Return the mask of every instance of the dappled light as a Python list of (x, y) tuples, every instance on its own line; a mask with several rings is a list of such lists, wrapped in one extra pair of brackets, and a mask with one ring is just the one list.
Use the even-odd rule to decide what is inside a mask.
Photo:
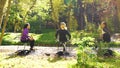
[(120, 60), (120, 0), (0, 0), (0, 68), (119, 68)]

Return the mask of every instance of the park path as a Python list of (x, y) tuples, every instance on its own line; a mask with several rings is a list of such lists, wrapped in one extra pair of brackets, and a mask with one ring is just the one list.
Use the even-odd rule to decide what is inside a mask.
[[(34, 46), (35, 52), (30, 54), (35, 55), (40, 55), (38, 56), (43, 55), (47, 54), (45, 53), (53, 55), (59, 51), (62, 51), (62, 47), (57, 48), (59, 47), (46, 47), (40, 46), (36, 46), (35, 47)], [(16, 46), (0, 46), (0, 52), (6, 52), (13, 53), (17, 51), (17, 50), (21, 50), (24, 49), (24, 46), (20, 46), (19, 44), (19, 46), (15, 45)], [(76, 47), (67, 47), (67, 51), (71, 54), (70, 55), (69, 57), (76, 57)], [(28, 50), (29, 50), (29, 46), (25, 46), (25, 49)]]
[[(52, 54), (50, 55), (57, 53), (58, 51), (62, 51), (62, 47), (59, 47), (59, 50), (58, 47), (48, 47), (38, 46), (33, 47), (35, 48), (35, 52), (31, 54), (34, 55), (45, 55), (47, 53), (48, 54)], [(14, 45), (16, 46), (0, 46), (0, 52), (6, 52), (13, 53), (17, 51), (17, 50), (21, 50), (24, 49), (24, 46), (20, 46)], [(69, 52), (71, 57), (76, 57), (76, 47), (67, 47), (67, 51)], [(120, 53), (120, 48), (110, 48), (110, 49)], [(25, 49), (28, 50), (29, 50), (29, 46), (25, 46)]]

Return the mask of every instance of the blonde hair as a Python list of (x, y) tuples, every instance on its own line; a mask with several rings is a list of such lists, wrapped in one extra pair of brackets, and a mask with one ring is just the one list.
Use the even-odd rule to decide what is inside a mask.
[(67, 27), (65, 22), (61, 22), (60, 25), (64, 25), (64, 29), (67, 30)]
[(61, 22), (60, 25), (62, 25), (66, 26), (66, 23), (65, 22)]

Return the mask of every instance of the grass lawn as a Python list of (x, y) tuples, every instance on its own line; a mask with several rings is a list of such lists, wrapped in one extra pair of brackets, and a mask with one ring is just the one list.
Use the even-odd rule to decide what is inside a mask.
[[(44, 31), (40, 34), (30, 33), (29, 36), (31, 36), (31, 34), (34, 38), (36, 42), (34, 43), (37, 45), (52, 45), (53, 46), (57, 44), (55, 37), (55, 31), (51, 30), (46, 30)], [(2, 43), (2, 45), (17, 45), (22, 44), (20, 41), (21, 33), (16, 33), (6, 32), (4, 35)], [(75, 32), (71, 32), (72, 38), (72, 39), (78, 37), (79, 35), (76, 36), (76, 32), (74, 33)]]
[[(55, 30), (51, 29), (45, 29), (47, 30), (43, 30), (41, 34), (30, 33), (29, 37), (30, 36), (32, 35), (34, 38), (36, 42), (34, 43), (37, 45), (41, 45), (39, 46), (43, 45), (44, 46), (45, 45), (50, 46), (48, 45), (53, 46), (55, 46), (57, 43), (55, 37)], [(15, 45), (24, 44), (20, 42), (20, 39), (21, 33), (16, 33), (6, 32), (4, 35), (2, 43), (2, 45)], [(73, 31), (75, 32), (70, 32), (72, 36), (71, 41), (72, 42), (74, 42), (74, 39), (82, 38), (83, 37), (87, 37), (85, 36), (89, 37), (87, 36), (92, 37), (95, 35), (93, 34), (80, 31)], [(108, 45), (111, 47), (120, 47), (120, 43), (112, 42)]]
[(6, 53), (0, 53), (0, 68), (69, 68), (71, 64), (75, 64), (76, 62), (76, 60), (74, 59), (66, 59), (62, 58), (61, 59), (59, 58), (54, 59), (56, 58), (53, 59), (53, 58), (43, 56), (31, 55), (23, 57), (10, 57), (10, 58), (6, 55), (4, 54)]
[(101, 58), (97, 61), (100, 63), (104, 63), (103, 64), (106, 68), (110, 67), (108, 68), (120, 68), (120, 54), (119, 57), (107, 58)]
[[(48, 45), (56, 44), (55, 37), (54, 38), (55, 34), (54, 32), (47, 32), (49, 33), (38, 34), (30, 33), (30, 37), (32, 35), (36, 41), (36, 43), (35, 41), (36, 45), (41, 44), (50, 44)], [(21, 34), (22, 33), (5, 33), (5, 36), (4, 34), (2, 45), (16, 45), (21, 44), (20, 40)]]

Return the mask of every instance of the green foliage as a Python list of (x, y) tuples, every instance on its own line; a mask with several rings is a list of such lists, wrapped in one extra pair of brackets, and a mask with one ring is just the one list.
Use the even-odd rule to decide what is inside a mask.
[[(22, 0), (14, 0), (12, 3), (11, 9), (10, 12), (9, 21), (7, 22), (9, 22), (6, 29), (7, 32), (20, 32), (22, 28), (22, 25), (27, 22), (30, 22), (32, 25), (34, 22), (34, 25), (31, 31), (37, 33), (37, 31), (40, 31), (41, 29), (41, 24), (45, 23), (46, 21), (48, 22), (52, 20), (55, 24), (59, 24), (60, 21), (65, 21), (70, 29), (72, 31), (76, 30), (78, 26), (82, 26), (77, 24), (79, 22), (75, 20), (78, 19), (74, 16), (77, 15), (79, 15), (80, 11), (78, 11), (79, 9), (77, 5), (78, 0), (36, 0), (36, 1), (36, 2), (33, 6), (33, 4), (35, 1), (35, 0), (27, 0), (28, 1)], [(98, 10), (98, 12), (102, 11), (103, 8), (105, 11), (109, 11), (110, 10), (105, 9), (108, 8), (112, 9), (108, 4), (110, 3), (108, 2), (103, 1), (102, 3), (98, 0), (81, 0), (83, 4), (82, 3), (83, 9), (86, 9), (86, 5), (89, 4), (93, 5), (93, 6), (96, 10), (92, 10), (94, 11), (97, 13)], [(105, 18), (105, 21), (106, 21), (109, 27), (113, 27), (109, 29), (113, 32), (115, 31), (114, 27), (114, 23), (112, 23), (113, 21), (113, 16), (112, 18), (113, 13), (107, 16), (105, 14), (105, 17), (103, 16), (101, 17)], [(96, 31), (97, 27), (92, 21), (92, 23), (85, 21), (86, 23), (86, 31), (91, 32), (98, 32)], [(26, 17), (26, 22), (23, 22), (24, 17)], [(30, 7), (32, 6), (34, 7), (31, 10)], [(101, 8), (98, 6), (95, 5), (101, 5)], [(93, 11), (92, 18), (93, 16), (94, 17), (94, 12)], [(60, 20), (60, 18), (63, 18), (63, 20)], [(111, 10), (112, 13), (114, 11), (112, 10)], [(94, 20), (94, 18), (92, 19), (91, 17), (92, 20)], [(91, 11), (91, 10), (89, 11), (90, 13)], [(40, 27), (40, 30), (37, 30), (39, 29)], [(87, 20), (87, 15), (86, 18)], [(90, 7), (89, 5), (88, 7)], [(85, 12), (87, 12), (86, 10)], [(83, 11), (82, 13), (84, 13)], [(36, 23), (36, 27), (35, 25)], [(38, 29), (36, 29), (37, 27)], [(86, 16), (86, 13), (85, 14)]]
[[(3, 38), (2, 44), (6, 45), (9, 44), (16, 44), (17, 42), (17, 45), (20, 41), (19, 37), (20, 39), (20, 33), (5, 33), (4, 37)], [(11, 43), (11, 41), (12, 41), (12, 42)]]
[(85, 30), (89, 32), (96, 32), (98, 30), (95, 28), (98, 28), (96, 25), (90, 22), (85, 23), (87, 24), (86, 27), (86, 29)]
[(77, 51), (77, 63), (78, 65), (77, 66), (85, 67), (88, 68), (90, 66), (89, 63), (89, 62), (93, 62), (96, 61), (97, 57), (96, 53), (95, 55), (94, 52), (90, 47), (95, 45), (95, 41), (94, 43), (95, 39), (91, 37), (84, 37), (81, 39), (79, 38), (72, 40), (72, 44), (74, 44), (78, 46)]
[(97, 57), (96, 55), (92, 53), (93, 51), (88, 47), (79, 46), (79, 48), (77, 52), (77, 58), (78, 56), (77, 60), (77, 64), (81, 66), (84, 65), (82, 66), (87, 66), (85, 65), (89, 64), (89, 62), (91, 62), (96, 61)]
[(51, 3), (51, 10), (52, 12), (51, 13), (52, 17), (51, 17), (54, 22), (54, 23), (58, 24), (59, 22), (60, 13), (63, 12), (63, 11), (65, 7), (63, 3), (63, 0), (51, 0), (50, 5)]
[(30, 26), (31, 24), (30, 32), (37, 33), (41, 33), (42, 25), (41, 27), (42, 23), (42, 20), (37, 16), (33, 16), (35, 17), (31, 17), (29, 20)]
[[(118, 58), (119, 57), (119, 53), (114, 52), (113, 55), (115, 56), (109, 61), (108, 62), (109, 57), (108, 59), (104, 58), (105, 59), (100, 59), (101, 57), (100, 56), (104, 57), (103, 56), (103, 54), (107, 51), (101, 48), (107, 48), (113, 46), (111, 45), (115, 45), (116, 44), (112, 42), (110, 43), (105, 43), (101, 42), (96, 44), (95, 39), (96, 38), (89, 37), (92, 35), (90, 34), (85, 33), (87, 32), (81, 31), (81, 33), (78, 31), (74, 33), (72, 33), (73, 37), (72, 44), (74, 44), (78, 46), (77, 51), (77, 63), (74, 67), (73, 65), (72, 68), (102, 68), (109, 67), (116, 68), (116, 66), (112, 65), (113, 61), (114, 58)], [(98, 45), (99, 48), (97, 52), (91, 49), (93, 48), (90, 46), (96, 46), (94, 45)], [(118, 66), (119, 61), (115, 60), (116, 64), (114, 64)], [(94, 35), (93, 37), (95, 37)]]
[[(31, 31), (31, 32), (35, 32), (36, 33), (40, 32), (41, 28), (41, 25), (47, 21), (45, 20), (49, 20), (51, 19), (49, 14), (49, 10), (50, 6), (48, 6), (49, 2), (49, 0), (37, 0), (35, 4), (33, 5), (33, 2), (35, 1), (31, 0), (26, 0), (28, 1), (20, 0), (16, 0), (14, 1), (13, 1), (10, 12), (9, 21), (7, 22), (9, 22), (6, 29), (7, 32), (21, 32), (23, 25), (28, 22), (32, 25), (33, 25)], [(25, 18), (26, 20), (27, 21), (23, 22), (25, 16), (27, 17)], [(31, 6), (33, 6), (33, 7), (31, 10)]]
[(120, 43), (118, 42), (110, 42), (109, 44), (108, 42), (108, 47), (120, 47)]
[[(95, 44), (89, 44), (87, 43), (91, 41), (89, 41), (90, 39), (91, 38), (83, 38), (82, 41), (84, 42), (78, 41), (74, 41), (74, 44), (78, 44), (77, 53), (77, 64), (71, 67), (74, 68), (107, 68), (105, 67), (111, 68), (115, 68), (120, 65), (117, 64), (120, 62), (120, 60), (119, 62), (117, 58), (119, 58), (120, 54), (120, 53), (114, 52), (114, 55), (116, 56), (109, 58), (110, 57), (106, 58), (103, 58), (102, 54), (103, 55), (106, 51), (102, 49), (101, 48), (101, 52), (96, 52), (89, 47), (90, 46)], [(106, 43), (101, 43), (102, 46), (100, 46), (104, 48), (106, 45), (106, 48), (108, 44)], [(97, 54), (101, 55), (102, 57), (98, 56)], [(87, 39), (89, 40), (87, 41), (86, 42)], [(88, 46), (85, 46), (86, 45)]]
[(75, 16), (70, 16), (70, 18), (69, 27), (71, 31), (75, 31), (77, 29), (78, 25), (77, 24), (77, 20), (73, 17)]
[(91, 50), (90, 46), (94, 46), (95, 42), (94, 44), (94, 38), (88, 37), (84, 37), (83, 39), (75, 42), (76, 43), (73, 43), (78, 45), (77, 54), (77, 66), (86, 67), (86, 68), (90, 67), (89, 62), (93, 62), (96, 61), (97, 57), (96, 53), (95, 55), (92, 49)]
[(49, 11), (50, 7), (49, 4), (49, 0), (37, 0), (36, 4), (29, 14), (29, 19), (33, 19), (31, 18), (36, 17), (36, 22), (40, 21), (39, 22), (39, 23), (43, 23), (47, 20), (50, 20), (51, 18), (49, 12), (50, 14), (50, 9)]
[[(119, 47), (120, 44), (113, 42), (108, 43), (104, 42), (100, 42), (96, 44), (98, 45), (97, 46), (100, 48), (97, 50), (97, 55), (100, 57), (105, 57), (104, 54), (107, 53), (108, 53), (108, 49), (111, 47)], [(112, 56), (110, 57), (113, 57), (117, 56), (117, 53), (116, 52), (112, 50)], [(109, 57), (111, 56), (107, 56)]]
[(108, 48), (113, 47), (120, 47), (120, 43), (115, 42), (111, 42), (107, 43), (101, 41), (101, 42), (96, 45), (99, 45), (99, 47), (104, 48), (104, 47)]
[(84, 37), (81, 39), (79, 38), (72, 40), (72, 44), (76, 44), (76, 45), (85, 47), (86, 46), (90, 47), (95, 45), (95, 39), (91, 37)]

